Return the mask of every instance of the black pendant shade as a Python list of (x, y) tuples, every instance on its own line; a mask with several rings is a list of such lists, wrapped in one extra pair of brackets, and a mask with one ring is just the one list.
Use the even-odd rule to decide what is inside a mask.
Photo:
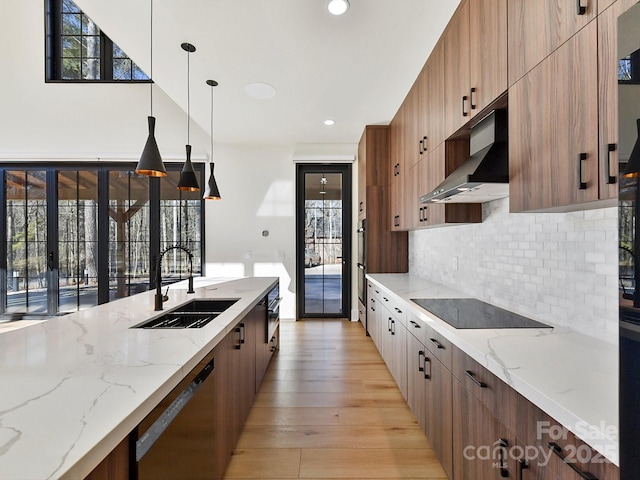
[(152, 116), (148, 116), (148, 125), (149, 133), (140, 159), (135, 171), (139, 174), (155, 177), (163, 177), (167, 175), (167, 173), (160, 154), (155, 137), (155, 123), (156, 119)]
[(220, 194), (214, 174), (214, 164), (212, 161), (210, 164), (210, 175), (209, 180), (204, 193), (203, 199), (210, 200), (220, 200), (221, 198)]
[(183, 191), (199, 191), (200, 187), (191, 160), (191, 155), (192, 145), (186, 145), (186, 160), (182, 168), (177, 188)]
[(640, 177), (640, 119), (637, 119), (637, 126), (638, 136), (635, 143), (624, 172), (622, 176), (629, 178), (633, 178)]

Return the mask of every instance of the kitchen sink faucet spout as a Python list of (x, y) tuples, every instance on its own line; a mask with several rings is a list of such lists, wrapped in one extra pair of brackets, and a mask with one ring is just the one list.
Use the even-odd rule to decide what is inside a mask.
[(162, 260), (166, 253), (172, 250), (182, 250), (188, 255), (189, 261), (189, 267), (188, 288), (187, 293), (191, 294), (195, 293), (193, 285), (193, 255), (189, 249), (180, 245), (171, 245), (161, 252), (156, 263), (156, 283), (155, 306), (155, 311), (163, 310), (163, 302), (167, 300), (168, 298), (163, 297), (161, 289), (162, 287), (162, 276), (161, 272)]

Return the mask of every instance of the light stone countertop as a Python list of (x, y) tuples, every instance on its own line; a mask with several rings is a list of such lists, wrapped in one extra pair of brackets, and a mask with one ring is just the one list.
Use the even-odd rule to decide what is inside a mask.
[(196, 294), (189, 294), (178, 283), (169, 289), (169, 300), (164, 304), (164, 313), (194, 298), (240, 300), (201, 329), (150, 330), (129, 328), (163, 313), (154, 311), (154, 290), (85, 310), (0, 334), (0, 480), (83, 479), (214, 347), (269, 291), (279, 280), (275, 277), (230, 280), (195, 278)]
[(419, 317), (459, 348), (608, 459), (618, 466), (618, 347), (564, 327), (549, 329), (455, 329), (434, 315), (412, 302), (410, 298), (471, 298), (458, 291), (408, 274), (369, 274), (367, 279), (392, 294), (395, 299), (405, 302), (410, 311)]

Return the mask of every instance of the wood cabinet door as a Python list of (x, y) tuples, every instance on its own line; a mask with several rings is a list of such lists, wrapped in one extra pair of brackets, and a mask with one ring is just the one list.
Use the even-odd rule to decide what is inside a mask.
[(425, 68), (425, 72), (426, 76), (422, 85), (421, 96), (426, 97), (424, 101), (420, 100), (419, 107), (428, 109), (420, 116), (422, 124), (421, 130), (426, 138), (426, 154), (430, 153), (445, 140), (445, 127), (444, 123), (445, 115), (445, 99), (444, 94), (445, 90), (444, 59), (444, 54), (445, 50), (443, 37), (441, 38), (434, 48), (429, 58)]
[[(425, 160), (420, 173), (421, 182), (421, 191), (420, 196), (432, 191), (445, 179), (445, 144), (440, 142), (429, 154)], [(430, 204), (423, 204), (423, 223), (427, 226), (431, 226), (440, 225), (445, 223), (445, 209), (448, 205), (428, 203)]]
[(424, 367), (425, 349), (424, 345), (411, 334), (407, 335), (407, 354), (406, 358), (407, 368), (407, 402), (423, 431), (427, 434), (427, 427), (426, 423), (427, 417), (426, 402), (425, 398), (426, 392), (424, 373)]
[(566, 207), (598, 199), (598, 140), (597, 57), (592, 53), (597, 51), (597, 22), (592, 22), (514, 85), (510, 89), (509, 107), (510, 199), (511, 212), (546, 209), (554, 207)]
[(426, 349), (424, 369), (426, 390), (425, 399), (427, 414), (427, 429), (426, 433), (432, 447), (449, 478), (453, 478), (453, 400), (452, 396), (453, 380), (451, 372), (430, 352)]
[(574, 0), (508, 0), (508, 50), (509, 54), (508, 71), (509, 85), (513, 85), (528, 72), (577, 32), (595, 18), (598, 9), (597, 0), (584, 0), (580, 3), (585, 6), (584, 12), (578, 10), (578, 3)]
[(366, 185), (367, 177), (366, 152), (367, 130), (366, 126), (358, 146), (358, 219), (361, 220), (366, 218), (366, 191), (367, 183)]
[(392, 340), (393, 344), (392, 351), (392, 373), (397, 384), (406, 401), (407, 398), (407, 331), (404, 325), (394, 318), (392, 321)]
[[(598, 16), (598, 33), (599, 109), (599, 147), (600, 163), (599, 184), (600, 188), (598, 196), (602, 199), (617, 199), (618, 189), (617, 181), (618, 173), (619, 152), (618, 133), (618, 66), (617, 43), (617, 17), (634, 4), (637, 0), (618, 0)], [(600, 0), (599, 8), (603, 8), (602, 0)]]
[(469, 7), (469, 40), (470, 78), (469, 109), (471, 118), (481, 111), (507, 90), (507, 0), (469, 0)]
[(469, 5), (468, 1), (463, 1), (456, 11), (444, 33), (444, 59), (445, 125), (445, 137), (449, 137), (470, 119), (469, 95), (470, 91), (469, 82), (470, 75), (469, 70)]

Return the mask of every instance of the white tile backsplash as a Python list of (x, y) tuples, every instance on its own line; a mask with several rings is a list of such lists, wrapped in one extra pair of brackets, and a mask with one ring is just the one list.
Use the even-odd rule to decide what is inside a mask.
[[(566, 213), (509, 213), (508, 198), (483, 204), (483, 223), (414, 231), (409, 233), (409, 257), (410, 273), (454, 288), (479, 299), (537, 320), (558, 326), (566, 326), (582, 333), (617, 344), (618, 305), (618, 263), (617, 207)], [(454, 269), (454, 257), (457, 259), (458, 270)]]

